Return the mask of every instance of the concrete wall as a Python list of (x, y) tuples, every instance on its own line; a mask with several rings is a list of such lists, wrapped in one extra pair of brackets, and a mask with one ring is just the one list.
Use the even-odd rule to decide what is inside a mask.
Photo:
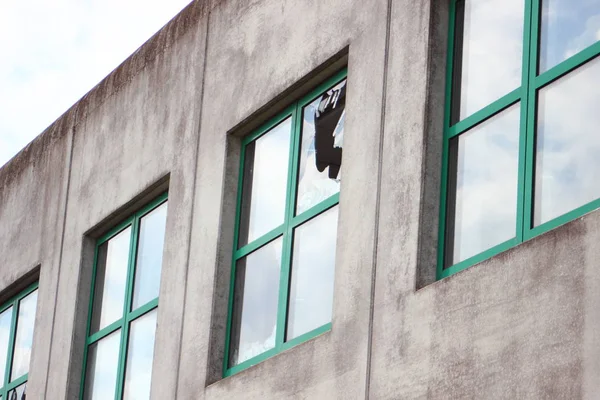
[[(600, 276), (600, 215), (592, 213), (445, 280), (434, 282), (447, 22), (446, 0), (202, 0), (195, 1), (10, 162), (0, 170), (0, 301), (39, 276), (40, 289), (28, 394), (31, 399), (74, 399), (79, 394), (92, 263), (90, 255), (96, 238), (163, 189), (169, 189), (169, 206), (153, 373), (152, 399), (253, 399), (276, 398), (321, 399), (433, 399), (600, 398)], [(229, 378), (221, 379), (240, 137), (310, 89), (314, 84), (345, 63), (348, 68), (348, 98), (332, 330)]]

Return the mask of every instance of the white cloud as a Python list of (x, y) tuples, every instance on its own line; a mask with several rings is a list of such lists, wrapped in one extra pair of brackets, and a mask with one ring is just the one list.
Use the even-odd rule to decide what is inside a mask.
[(31, 1), (7, 0), (0, 7), (0, 49), (2, 56), (0, 67), (0, 166), (43, 130), (132, 53), (138, 47), (186, 5), (190, 0), (161, 1), (157, 0), (91, 0), (84, 2), (75, 0)]

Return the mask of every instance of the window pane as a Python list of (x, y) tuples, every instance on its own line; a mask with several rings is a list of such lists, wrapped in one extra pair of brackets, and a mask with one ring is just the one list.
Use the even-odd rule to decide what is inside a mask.
[(286, 197), (291, 128), (291, 119), (288, 118), (263, 136), (247, 145), (245, 149), (243, 186), (242, 191), (242, 205), (239, 236), (239, 246), (245, 245), (282, 224), (284, 219)]
[(97, 342), (89, 346), (88, 351), (84, 397), (85, 400), (97, 400), (114, 399), (115, 393), (119, 355), (120, 335), (120, 329)]
[(230, 366), (238, 364), (270, 349), (275, 346), (275, 342), (282, 249), (282, 241), (280, 237), (237, 262), (236, 271), (230, 345)]
[(301, 149), (298, 174), (298, 186), (296, 210), (297, 215), (326, 199), (340, 190), (340, 168), (342, 160), (342, 151), (344, 131), (346, 87), (346, 81), (343, 81), (303, 108), (303, 121), (301, 139)]
[(6, 364), (8, 352), (11, 324), (13, 307), (11, 306), (0, 314), (0, 380), (4, 383), (4, 377), (6, 370)]
[(142, 400), (150, 398), (151, 375), (152, 371), (156, 324), (157, 313), (157, 309), (154, 310), (133, 321), (130, 328), (125, 380), (124, 395), (124, 399), (129, 400)]
[(461, 120), (497, 100), (520, 86), (521, 76), (525, 0), (463, 0), (457, 2), (455, 69), (453, 89), (454, 93), (452, 123)]
[(331, 322), (332, 315), (336, 241), (337, 237), (338, 207), (334, 207), (322, 214), (295, 229), (294, 238), (292, 271), (290, 287), (289, 306), (287, 328), (287, 341)]
[(600, 197), (600, 186), (597, 178), (600, 171), (600, 137), (598, 128), (600, 124), (600, 114), (598, 110), (600, 95), (598, 88), (600, 73), (600, 60), (598, 58), (539, 91), (536, 145), (535, 199), (534, 224), (539, 225)]
[(158, 297), (160, 284), (164, 240), (165, 236), (165, 227), (167, 212), (167, 203), (164, 203), (141, 219), (139, 233), (139, 241), (137, 253), (137, 258), (132, 309), (133, 310)]
[(125, 292), (130, 244), (131, 228), (129, 227), (100, 246), (98, 250), (97, 265), (96, 273), (91, 326), (91, 333), (94, 333), (116, 321), (122, 317), (125, 297)]
[[(8, 400), (26, 400), (26, 383), (25, 383), (9, 391), (7, 395)], [(1, 400), (1, 396), (0, 399)]]
[(448, 176), (448, 193), (446, 239), (446, 265), (455, 264), (514, 237), (516, 232), (519, 138), (519, 103), (461, 135), (452, 139), (450, 143), (450, 160)]
[(11, 373), (11, 381), (12, 381), (28, 373), (29, 369), (29, 363), (31, 354), (36, 310), (38, 291), (36, 290), (19, 301), (16, 335), (14, 347), (12, 368)]
[(600, 1), (596, 0), (577, 1), (569, 0), (542, 0), (540, 40), (539, 72), (542, 73), (596, 42), (600, 39)]

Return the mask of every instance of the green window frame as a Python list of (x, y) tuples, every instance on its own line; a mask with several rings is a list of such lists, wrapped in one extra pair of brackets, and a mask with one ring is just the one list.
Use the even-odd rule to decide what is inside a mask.
[[(116, 373), (114, 400), (119, 400), (125, 397), (125, 382), (132, 327), (133, 323), (140, 321), (151, 312), (157, 310), (159, 302), (158, 294), (153, 298), (136, 307), (134, 303), (134, 295), (140, 242), (142, 219), (157, 210), (164, 205), (164, 218), (166, 226), (166, 208), (168, 200), (168, 194), (164, 193), (112, 229), (97, 241), (95, 248), (90, 300), (89, 305), (83, 366), (80, 393), (80, 399), (86, 399), (86, 386), (88, 379), (87, 373), (89, 357), (91, 347), (112, 334), (119, 333), (118, 340), (118, 353), (117, 362), (114, 366)], [(126, 278), (124, 292), (123, 307), (118, 319), (92, 333), (93, 318), (95, 309), (96, 285), (98, 271), (99, 253), (100, 247), (128, 229), (130, 229), (127, 256), (127, 270), (124, 274)], [(98, 304), (102, 307), (102, 297)], [(154, 338), (151, 345), (154, 349)], [(156, 322), (153, 327), (156, 329)]]
[[(293, 103), (282, 112), (242, 140), (237, 198), (236, 219), (234, 234), (234, 247), (232, 261), (224, 358), (223, 363), (223, 373), (225, 377), (232, 375), (290, 348), (331, 330), (331, 322), (286, 341), (286, 327), (288, 320), (290, 296), (290, 286), (294, 247), (294, 233), (295, 229), (331, 210), (339, 204), (339, 191), (296, 215), (303, 116), (303, 108), (320, 98), (324, 93), (345, 81), (347, 77), (347, 67), (332, 76), (299, 100)], [(236, 282), (236, 266), (239, 261), (279, 239), (282, 239), (282, 252), (279, 278), (275, 342), (274, 347), (238, 364), (230, 366), (231, 341), (234, 306), (234, 294)], [(248, 146), (287, 119), (291, 119), (291, 132), (287, 170), (287, 185), (285, 199), (285, 214), (282, 224), (257, 238), (249, 240), (247, 244), (238, 246), (241, 228), (245, 158)]]
[[(453, 102), (454, 92), (459, 90), (456, 74), (460, 74), (459, 60), (461, 56), (459, 49), (463, 40), (461, 22), (458, 22), (461, 4), (466, 0), (449, 0), (449, 28), (443, 141), (439, 235), (437, 270), (437, 278), (441, 279), (507, 250), (525, 241), (557, 227), (600, 207), (600, 197), (536, 225), (534, 221), (534, 199), (536, 159), (536, 138), (539, 97), (540, 91), (549, 85), (595, 59), (600, 53), (600, 41), (596, 41), (548, 69), (539, 67), (540, 62), (542, 19), (542, 0), (525, 0), (523, 30), (521, 79), (520, 86), (475, 112), (456, 122), (456, 106)], [(454, 240), (448, 226), (453, 226), (453, 222), (448, 220), (452, 201), (450, 197), (453, 175), (451, 159), (451, 141), (515, 105), (519, 108), (518, 165), (515, 236), (454, 264), (448, 262), (446, 254), (447, 239)], [(491, 79), (495, 79), (494, 72), (490, 71), (487, 76)]]
[[(35, 308), (37, 308), (37, 296), (38, 282), (30, 285), (24, 290), (9, 300), (0, 307), (0, 316), (10, 309), (12, 313), (6, 315), (9, 331), (7, 337), (1, 339), (6, 341), (6, 349), (3, 381), (3, 385), (0, 389), (0, 399), (9, 399), (13, 396), (20, 400), (25, 395), (28, 378), (29, 360), (27, 360), (27, 371), (23, 371), (19, 376), (11, 377), (14, 366), (15, 351), (18, 345), (18, 329), (20, 320), (21, 302), (31, 295), (35, 296)], [(33, 312), (33, 319), (30, 333), (31, 337), (31, 342), (27, 339), (25, 344), (31, 351), (34, 330), (35, 314), (35, 310), (28, 310)], [(4, 329), (3, 318), (0, 317), (0, 329)]]

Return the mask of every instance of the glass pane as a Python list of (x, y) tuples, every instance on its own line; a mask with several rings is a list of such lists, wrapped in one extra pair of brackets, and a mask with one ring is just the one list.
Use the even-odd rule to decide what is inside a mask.
[(20, 300), (18, 310), (17, 325), (11, 374), (11, 381), (12, 381), (28, 373), (32, 347), (33, 337), (38, 291), (36, 290)]
[(446, 265), (452, 265), (468, 258), (514, 237), (516, 232), (519, 140), (519, 103), (450, 141), (450, 161), (448, 175), (448, 193), (446, 237)]
[(165, 236), (165, 228), (167, 212), (167, 203), (164, 203), (141, 219), (140, 226), (136, 268), (132, 309), (133, 310), (158, 297), (160, 284), (164, 240)]
[(6, 370), (6, 364), (8, 352), (11, 324), (13, 307), (11, 306), (0, 314), (0, 380), (4, 383), (4, 377)]
[(542, 0), (540, 40), (539, 72), (542, 73), (596, 42), (600, 39), (600, 1), (594, 0), (575, 1), (571, 0)]
[(282, 250), (282, 241), (280, 237), (244, 258), (238, 261), (236, 271), (230, 346), (230, 366), (238, 364), (270, 349), (275, 346), (276, 327)]
[(333, 301), (333, 295), (335, 268), (335, 256), (337, 233), (338, 207), (336, 206), (295, 229), (294, 238), (292, 272), (290, 286), (289, 306), (287, 326), (287, 341), (331, 322)]
[(524, 14), (525, 7), (524, 0), (465, 0), (457, 2), (456, 40), (454, 89), (453, 110), (453, 123), (461, 120), (497, 100), (520, 86), (521, 78)]
[(600, 92), (597, 87), (600, 82), (600, 59), (596, 59), (566, 76), (540, 90), (538, 96), (538, 115), (537, 119), (534, 224), (539, 225), (583, 205), (600, 197), (600, 185), (598, 185), (598, 175), (600, 171), (600, 137), (598, 128), (600, 124), (600, 114), (597, 109), (600, 102)]
[(91, 325), (91, 333), (94, 333), (116, 321), (122, 317), (124, 304), (127, 273), (130, 245), (131, 228), (129, 227), (99, 247), (98, 251), (94, 295), (94, 300)]
[(113, 399), (115, 395), (119, 355), (120, 335), (120, 329), (97, 342), (89, 346), (88, 351), (84, 397), (85, 400), (98, 400)]
[(142, 400), (150, 398), (151, 375), (152, 371), (155, 336), (157, 313), (157, 309), (154, 310), (133, 321), (130, 328), (125, 380), (124, 393), (124, 399), (133, 400)]
[(239, 236), (239, 246), (245, 245), (282, 224), (284, 219), (288, 174), (291, 128), (291, 119), (288, 118), (263, 136), (247, 145), (245, 149), (243, 186), (242, 191), (242, 205)]
[(296, 214), (299, 214), (326, 199), (340, 190), (340, 170), (342, 159), (342, 151), (344, 131), (346, 87), (346, 81), (343, 81), (303, 108), (303, 122), (301, 138), (301, 150), (299, 163)]
[[(26, 383), (25, 383), (9, 391), (7, 395), (8, 400), (26, 400)], [(1, 396), (0, 399), (1, 400)]]

